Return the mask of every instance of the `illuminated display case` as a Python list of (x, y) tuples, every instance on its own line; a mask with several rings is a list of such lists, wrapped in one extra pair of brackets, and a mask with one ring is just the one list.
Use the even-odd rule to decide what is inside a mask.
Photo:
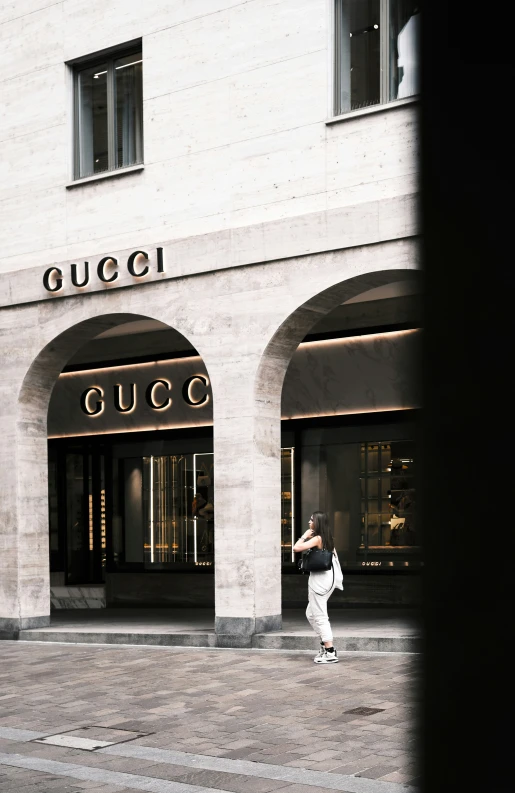
[(409, 441), (368, 443), (361, 445), (361, 541), (359, 551), (360, 555), (392, 555), (407, 554), (418, 547), (415, 519), (416, 500), (415, 495), (415, 474), (414, 443)]
[(146, 567), (168, 566), (172, 564), (188, 564), (213, 566), (214, 556), (213, 453), (199, 454), (147, 456), (143, 458), (142, 486), (143, 492), (143, 560)]
[(295, 555), (292, 550), (295, 542), (294, 487), (294, 447), (281, 448), (281, 559), (283, 564), (288, 564), (295, 561)]
[[(157, 568), (180, 564), (210, 567), (214, 565), (214, 466), (212, 453), (196, 453), (198, 454), (149, 456), (143, 458), (142, 480), (143, 534), (143, 561), (146, 567)], [(282, 563), (289, 564), (295, 560), (292, 550), (294, 542), (294, 449), (290, 447), (281, 449), (281, 537)]]

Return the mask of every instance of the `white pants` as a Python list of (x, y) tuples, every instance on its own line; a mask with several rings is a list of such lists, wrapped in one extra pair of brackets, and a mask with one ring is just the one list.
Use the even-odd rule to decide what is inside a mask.
[[(331, 583), (331, 577), (329, 577), (329, 583), (327, 583), (327, 573), (311, 573), (308, 585), (308, 604), (306, 612), (306, 616), (313, 629), (322, 642), (333, 642), (332, 632), (328, 616), (327, 607), (328, 600), (334, 590), (334, 585), (327, 591)], [(326, 594), (318, 594), (316, 590), (317, 590)], [(316, 577), (312, 581), (312, 575)]]

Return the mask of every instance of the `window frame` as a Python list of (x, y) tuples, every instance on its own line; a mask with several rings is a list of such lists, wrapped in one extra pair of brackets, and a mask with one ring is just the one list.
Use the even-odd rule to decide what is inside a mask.
[(333, 94), (333, 117), (344, 116), (353, 113), (373, 112), (392, 104), (404, 103), (415, 99), (420, 95), (416, 94), (398, 100), (389, 98), (390, 86), (390, 4), (393, 0), (379, 0), (380, 34), (380, 100), (378, 104), (371, 105), (364, 108), (343, 110), (341, 106), (341, 92), (342, 52), (341, 46), (343, 18), (343, 5), (348, 0), (335, 0), (334, 15), (334, 33)]
[[(142, 122), (141, 137), (141, 160), (128, 166), (117, 166), (115, 88), (115, 61), (123, 57), (140, 54), (143, 63), (143, 49), (141, 39), (80, 58), (68, 63), (72, 71), (73, 111), (73, 129), (72, 133), (73, 147), (73, 158), (72, 162), (74, 182), (96, 179), (121, 172), (130, 169), (137, 168), (144, 164), (144, 126)], [(107, 64), (107, 122), (108, 166), (107, 170), (81, 177), (80, 170), (81, 138), (80, 119), (79, 84), (79, 73), (85, 69), (95, 67), (103, 64)], [(144, 105), (142, 96), (142, 119)]]

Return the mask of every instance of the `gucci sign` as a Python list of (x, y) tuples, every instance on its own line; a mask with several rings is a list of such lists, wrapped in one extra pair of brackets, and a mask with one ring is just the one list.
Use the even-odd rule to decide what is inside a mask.
[[(152, 410), (163, 411), (172, 406), (172, 381), (159, 378), (151, 381), (146, 387), (144, 393), (145, 402)], [(186, 404), (192, 407), (200, 407), (208, 402), (209, 396), (204, 390), (208, 385), (208, 379), (201, 375), (195, 375), (186, 379), (182, 387), (182, 398)], [(137, 384), (132, 381), (124, 391), (124, 385), (118, 384), (113, 385), (112, 399), (115, 410), (121, 413), (129, 413), (135, 410), (137, 405), (138, 393)], [(97, 416), (103, 412), (105, 403), (105, 389), (100, 386), (90, 386), (80, 394), (80, 407), (83, 413), (88, 416)], [(194, 391), (199, 384), (204, 387), (201, 394), (195, 394)]]
[[(148, 253), (143, 250), (136, 250), (130, 254), (125, 264), (126, 268), (130, 275), (136, 278), (142, 278), (150, 272), (151, 266)], [(95, 266), (96, 278), (103, 283), (113, 283), (118, 279), (120, 263), (115, 256), (103, 256)], [(43, 276), (43, 286), (48, 292), (55, 293), (61, 291), (65, 283), (65, 276), (61, 268), (54, 266), (47, 269)], [(79, 265), (75, 263), (70, 264), (70, 280), (72, 285), (77, 288), (86, 287), (90, 282), (91, 274), (89, 261), (85, 261), (79, 273)], [(164, 273), (164, 267), (163, 248), (159, 247), (156, 250), (156, 260), (155, 267), (157, 273)]]

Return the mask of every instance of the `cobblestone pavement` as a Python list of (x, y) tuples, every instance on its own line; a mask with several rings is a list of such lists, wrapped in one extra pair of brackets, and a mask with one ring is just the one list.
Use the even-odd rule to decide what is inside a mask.
[[(311, 653), (289, 652), (47, 644), (0, 641), (0, 791), (12, 793), (80, 793), (129, 793), (137, 789), (167, 793), (200, 793), (211, 790), (256, 793), (323, 793), (331, 789), (352, 793), (391, 793), (416, 789), (417, 766), (415, 728), (420, 657), (406, 654), (358, 653), (340, 654), (340, 664), (314, 666)], [(49, 739), (58, 742), (82, 739), (104, 742), (95, 751), (35, 742), (45, 737), (65, 733), (65, 738)], [(358, 708), (376, 709), (370, 713), (351, 712)]]

